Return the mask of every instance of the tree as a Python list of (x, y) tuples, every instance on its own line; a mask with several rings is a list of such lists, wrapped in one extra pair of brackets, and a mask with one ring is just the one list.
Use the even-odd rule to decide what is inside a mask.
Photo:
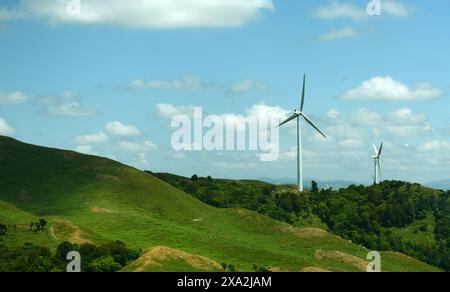
[(192, 181), (198, 181), (199, 178), (197, 174), (194, 174), (191, 178)]
[(3, 236), (6, 236), (7, 234), (7, 226), (3, 224), (0, 224), (0, 241), (3, 241)]
[(189, 194), (196, 194), (198, 189), (196, 185), (193, 183), (191, 182), (185, 186), (184, 190)]
[(56, 255), (57, 259), (61, 261), (62, 262), (66, 262), (68, 253), (75, 250), (74, 246), (72, 243), (65, 241), (66, 242), (62, 242), (57, 248)]
[(105, 256), (95, 260), (89, 265), (88, 270), (88, 271), (93, 272), (105, 272), (109, 273), (116, 272), (122, 268), (121, 264), (116, 262), (113, 257), (109, 256)]
[(313, 180), (312, 183), (312, 192), (314, 193), (318, 193), (319, 191), (318, 185), (316, 181)]
[(208, 182), (213, 182), (213, 178), (210, 176), (208, 176), (207, 179)]
[(45, 226), (47, 225), (47, 221), (44, 219), (40, 219), (39, 221), (39, 225), (41, 230), (45, 230)]
[(436, 240), (441, 241), (445, 241), (450, 239), (450, 216), (446, 215), (448, 216), (440, 216), (436, 218), (436, 224), (435, 229), (434, 231)]
[(275, 191), (275, 187), (272, 185), (267, 185), (269, 186), (265, 186), (262, 191), (262, 194), (265, 196), (269, 196)]

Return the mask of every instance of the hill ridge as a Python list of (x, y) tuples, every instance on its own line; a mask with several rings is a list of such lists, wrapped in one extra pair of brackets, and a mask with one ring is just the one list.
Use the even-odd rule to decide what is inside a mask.
[[(301, 270), (308, 267), (318, 267), (332, 271), (357, 271), (354, 267), (339, 262), (319, 261), (314, 254), (316, 250), (337, 251), (364, 259), (368, 250), (333, 235), (299, 237), (282, 229), (286, 224), (244, 209), (218, 209), (208, 205), (151, 175), (111, 160), (62, 150), (31, 145), (16, 140), (0, 138), (0, 200), (20, 210), (31, 214), (33, 220), (42, 216), (69, 221), (80, 228), (89, 230), (101, 238), (88, 238), (94, 242), (119, 240), (134, 248), (145, 249), (162, 246), (211, 259), (218, 263), (232, 264), (240, 271), (251, 271), (254, 265), (261, 267), (277, 267), (282, 270)], [(46, 232), (38, 234), (24, 233), (22, 237), (5, 236), (5, 244), (18, 245), (28, 242), (35, 242), (55, 249), (60, 242)], [(415, 261), (400, 261), (393, 255), (383, 263), (387, 271), (437, 271), (434, 267)], [(22, 216), (9, 207), (11, 218)], [(117, 210), (120, 212), (92, 212), (98, 210)], [(50, 219), (48, 229), (55, 226)]]

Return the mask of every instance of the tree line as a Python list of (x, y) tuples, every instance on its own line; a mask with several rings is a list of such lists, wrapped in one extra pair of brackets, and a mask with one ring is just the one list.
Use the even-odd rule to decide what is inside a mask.
[(89, 244), (76, 245), (69, 242), (62, 242), (54, 252), (47, 247), (42, 247), (27, 243), (20, 247), (13, 247), (0, 245), (0, 272), (65, 272), (68, 262), (66, 258), (68, 253), (75, 250), (81, 254), (81, 268), (82, 272), (115, 272), (120, 270), (132, 261), (136, 260), (140, 255), (140, 251), (128, 248), (124, 242), (116, 241), (97, 245)]
[[(22, 226), (19, 224), (6, 224), (0, 223), (0, 241), (3, 241), (3, 237), (7, 236), (9, 232), (13, 232), (17, 231), (19, 226)], [(47, 222), (44, 218), (40, 218), (38, 222), (31, 222), (29, 225), (29, 231), (40, 232), (40, 231), (44, 231), (48, 223)]]

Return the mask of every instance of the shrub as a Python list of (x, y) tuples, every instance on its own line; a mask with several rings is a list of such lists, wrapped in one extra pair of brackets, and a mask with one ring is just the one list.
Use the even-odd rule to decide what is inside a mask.
[(90, 272), (114, 272), (118, 271), (122, 268), (121, 264), (116, 262), (113, 257), (109, 256), (106, 256), (99, 258), (90, 263), (87, 270)]

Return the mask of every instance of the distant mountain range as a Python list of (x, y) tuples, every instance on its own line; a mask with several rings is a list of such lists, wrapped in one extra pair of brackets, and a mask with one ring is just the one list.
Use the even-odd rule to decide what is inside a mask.
[[(356, 185), (360, 185), (361, 183), (356, 182), (352, 181), (338, 180), (329, 180), (331, 181), (323, 180), (316, 180), (317, 183), (319, 188), (330, 188), (336, 189), (345, 188), (349, 186), (354, 184)], [(281, 178), (277, 179), (264, 177), (265, 178), (260, 178), (259, 180), (269, 183), (277, 185), (278, 184), (291, 184), (295, 185), (297, 183), (296, 179), (290, 178)], [(306, 179), (305, 181), (304, 179), (306, 189), (310, 189), (311, 187), (311, 183), (313, 179)]]
[(441, 190), (450, 190), (450, 179), (446, 179), (448, 180), (443, 180), (426, 183), (424, 185), (431, 188)]

